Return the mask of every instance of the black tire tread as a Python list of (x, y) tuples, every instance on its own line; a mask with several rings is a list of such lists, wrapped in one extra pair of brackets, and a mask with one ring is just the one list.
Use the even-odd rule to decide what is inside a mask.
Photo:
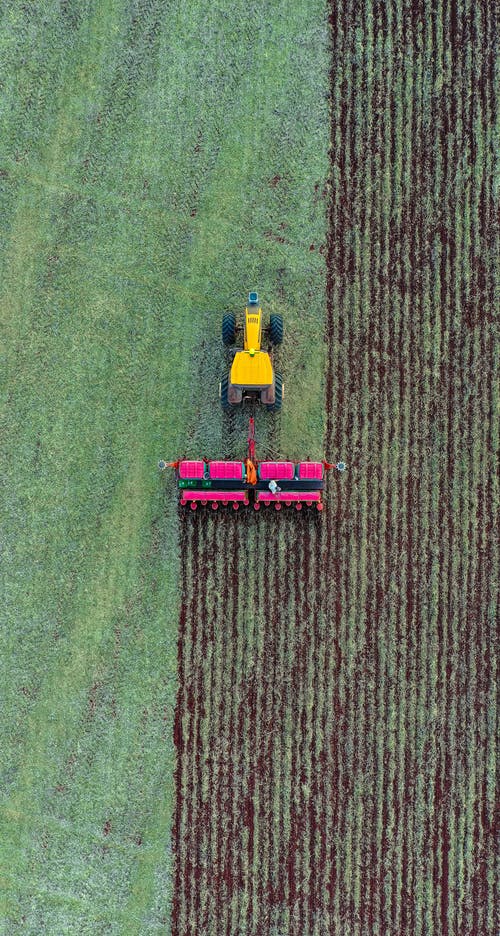
[(221, 377), (220, 388), (220, 395), (221, 405), (224, 411), (230, 411), (231, 407), (228, 400), (228, 386), (229, 382), (227, 376), (222, 378)]
[(270, 319), (269, 334), (270, 340), (273, 345), (281, 345), (283, 340), (284, 333), (283, 318), (280, 314), (271, 314)]
[(275, 403), (266, 405), (269, 412), (280, 412), (282, 407), (282, 396), (283, 382), (282, 375), (278, 373), (275, 373)]
[(227, 313), (223, 315), (222, 326), (222, 338), (224, 345), (229, 346), (235, 344), (236, 330), (236, 316), (232, 313)]

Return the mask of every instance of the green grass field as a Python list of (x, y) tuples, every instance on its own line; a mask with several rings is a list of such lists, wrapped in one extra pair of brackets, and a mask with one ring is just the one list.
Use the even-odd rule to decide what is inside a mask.
[[(0, 933), (9, 936), (101, 936), (496, 936), (495, 790), (498, 726), (495, 644), (498, 606), (498, 332), (498, 65), (495, 60), (496, 12), (492, 0), (364, 0), (360, 3), (134, 0), (5, 0), (0, 12), (0, 210), (1, 704)], [(257, 414), (258, 453), (346, 460), (348, 472), (329, 474), (324, 513), (179, 511), (174, 478), (157, 470), (158, 458), (245, 455), (247, 415), (221, 413), (217, 384), (228, 364), (219, 333), (223, 311), (241, 311), (250, 289), (258, 289), (264, 310), (284, 313), (286, 337), (277, 362), (286, 386), (283, 414)]]
[(263, 424), (260, 439), (294, 452), (322, 453), (325, 346), (322, 339), (325, 295), (326, 181), (328, 170), (328, 29), (326, 5), (315, 0), (272, 4), (194, 2), (45, 2), (42, 6), (7, 0), (1, 18), (0, 176), (2, 372), (2, 720), (1, 931), (6, 934), (154, 934), (169, 927), (172, 869), (170, 841), (174, 760), (172, 733), (180, 591), (176, 502), (172, 485), (163, 486), (155, 468), (158, 458), (239, 447), (244, 420), (238, 419), (229, 438), (218, 410), (217, 382), (225, 365), (220, 343), (220, 313), (243, 306), (247, 290), (258, 288), (265, 308), (287, 315), (284, 375), (300, 374), (301, 406), (285, 410), (276, 434)]

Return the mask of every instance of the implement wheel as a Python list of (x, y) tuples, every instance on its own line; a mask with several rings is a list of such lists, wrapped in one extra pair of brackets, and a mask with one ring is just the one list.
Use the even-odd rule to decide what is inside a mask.
[(278, 373), (275, 373), (275, 403), (266, 405), (269, 412), (277, 412), (281, 411), (282, 406), (283, 392), (283, 384), (282, 375)]
[(222, 326), (222, 337), (224, 345), (229, 346), (233, 345), (235, 343), (236, 331), (236, 316), (232, 313), (228, 313), (223, 315)]
[(283, 340), (284, 329), (282, 316), (279, 314), (270, 314), (270, 320), (269, 335), (271, 343), (274, 345), (281, 345)]

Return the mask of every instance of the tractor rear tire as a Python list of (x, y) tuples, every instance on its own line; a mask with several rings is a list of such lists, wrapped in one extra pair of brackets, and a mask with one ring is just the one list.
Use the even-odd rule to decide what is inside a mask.
[(275, 373), (275, 400), (274, 404), (267, 405), (267, 410), (270, 412), (280, 412), (282, 407), (283, 391), (283, 382), (282, 375), (278, 373)]
[(222, 326), (222, 337), (224, 345), (229, 346), (233, 345), (235, 343), (236, 333), (236, 316), (232, 313), (228, 313), (223, 315)]
[(228, 400), (228, 384), (229, 382), (227, 377), (223, 377), (220, 382), (220, 398), (222, 409), (227, 412), (231, 410), (231, 406)]
[(270, 314), (270, 320), (269, 335), (271, 343), (274, 345), (281, 345), (283, 341), (284, 328), (283, 323), (283, 317), (279, 314)]

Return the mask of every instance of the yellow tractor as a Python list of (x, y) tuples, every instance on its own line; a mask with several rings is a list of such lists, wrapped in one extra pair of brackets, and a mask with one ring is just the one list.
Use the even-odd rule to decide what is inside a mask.
[[(262, 402), (270, 412), (278, 412), (281, 408), (284, 391), (282, 375), (274, 371), (272, 357), (272, 348), (281, 344), (283, 340), (283, 320), (280, 314), (271, 314), (269, 326), (264, 328), (262, 320), (262, 310), (259, 305), (257, 292), (251, 292), (245, 312), (243, 348), (235, 351), (229, 375), (221, 379), (219, 387), (219, 393), (223, 409), (227, 411), (248, 399)], [(230, 346), (235, 344), (238, 329), (234, 312), (223, 315), (222, 336), (224, 345)], [(266, 350), (262, 348), (263, 334), (267, 335), (270, 347)]]

